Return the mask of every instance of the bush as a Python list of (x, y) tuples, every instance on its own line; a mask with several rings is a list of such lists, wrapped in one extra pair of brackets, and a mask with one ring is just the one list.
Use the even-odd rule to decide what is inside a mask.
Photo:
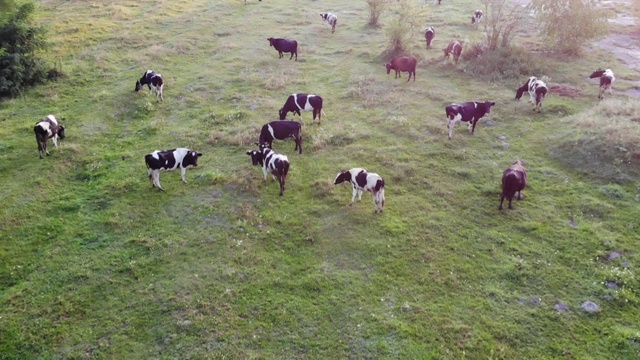
[(372, 27), (379, 27), (379, 23), (378, 20), (382, 13), (386, 8), (389, 2), (388, 0), (366, 0), (368, 7), (369, 5), (370, 14), (369, 18), (368, 25)]
[(392, 8), (392, 18), (384, 31), (389, 40), (388, 46), (385, 52), (385, 56), (391, 56), (400, 55), (404, 53), (408, 44), (414, 43), (414, 38), (417, 33), (421, 33), (423, 19), (426, 17), (422, 7), (411, 1), (407, 0), (398, 0)]
[[(466, 54), (463, 50), (463, 55), (470, 57), (470, 61), (466, 68), (467, 72), (479, 77), (495, 79), (506, 79), (519, 78), (523, 76), (531, 76), (531, 74), (545, 74), (547, 66), (543, 58), (537, 57), (527, 50), (521, 47), (512, 46), (508, 47), (502, 47), (484, 52), (482, 46), (477, 44), (472, 44), (470, 54)], [(478, 53), (483, 55), (474, 58)]]
[[(46, 31), (41, 27), (32, 25), (31, 18), (34, 8), (33, 3), (26, 3), (11, 9), (5, 13), (0, 24), (0, 96), (17, 96), (24, 88), (44, 81), (49, 75), (42, 60), (37, 57), (36, 52), (45, 46), (44, 36)], [(7, 5), (10, 9), (12, 6)]]

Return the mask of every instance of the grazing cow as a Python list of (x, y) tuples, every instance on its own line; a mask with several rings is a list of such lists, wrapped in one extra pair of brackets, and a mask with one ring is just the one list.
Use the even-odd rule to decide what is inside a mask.
[(151, 92), (156, 92), (157, 101), (163, 101), (163, 88), (164, 84), (162, 79), (161, 74), (156, 73), (151, 70), (147, 70), (143, 75), (140, 80), (136, 81), (135, 90), (137, 92), (142, 89), (144, 85), (148, 86)]
[(268, 38), (270, 45), (274, 47), (279, 53), (279, 58), (283, 58), (283, 53), (291, 53), (290, 61), (295, 54), (295, 61), (297, 61), (297, 48), (298, 44), (296, 40), (287, 39), (281, 38)]
[(604, 98), (604, 94), (607, 88), (612, 96), (612, 85), (615, 80), (615, 77), (611, 69), (605, 69), (607, 70), (599, 69), (595, 70), (590, 76), (591, 79), (599, 77), (600, 81), (600, 89), (598, 98), (600, 99)]
[(164, 191), (160, 183), (159, 176), (160, 171), (173, 171), (180, 167), (181, 171), (181, 175), (183, 183), (187, 183), (185, 175), (188, 167), (191, 166), (198, 167), (197, 160), (203, 154), (186, 148), (176, 148), (178, 149), (164, 150), (157, 150), (145, 156), (145, 162), (148, 169), (148, 176), (152, 186), (162, 191)]
[(317, 116), (320, 125), (321, 119), (321, 115), (325, 113), (322, 111), (323, 101), (321, 97), (317, 95), (299, 93), (301, 94), (294, 94), (290, 95), (283, 106), (279, 111), (279, 119), (284, 120), (289, 112), (292, 112), (299, 115), (302, 121), (300, 110), (313, 112), (312, 125)]
[(385, 64), (386, 69), (388, 75), (392, 69), (395, 70), (395, 78), (401, 77), (401, 72), (405, 72), (405, 71), (409, 73), (409, 77), (407, 81), (411, 79), (412, 73), (415, 82), (417, 59), (412, 56), (394, 56), (390, 62)]
[(58, 139), (63, 140), (65, 137), (65, 127), (59, 124), (53, 115), (48, 115), (38, 122), (34, 127), (34, 132), (37, 140), (39, 156), (42, 160), (44, 152), (47, 156), (51, 156), (47, 148), (47, 141), (51, 138), (56, 149), (58, 146)]
[(302, 154), (301, 135), (301, 124), (293, 121), (274, 121), (263, 125), (259, 138), (258, 146), (263, 145), (269, 148), (272, 148), (272, 143), (274, 139), (280, 140), (284, 140), (288, 138), (293, 138), (295, 141), (295, 150), (299, 150), (299, 154)]
[(455, 64), (457, 64), (457, 62), (460, 56), (462, 51), (462, 47), (461, 43), (456, 40), (451, 40), (447, 47), (443, 49), (445, 58), (449, 60), (450, 54), (453, 54), (453, 56)]
[(515, 194), (518, 193), (517, 200), (523, 199), (523, 196), (521, 192), (527, 184), (527, 171), (521, 160), (516, 160), (504, 171), (502, 179), (502, 190), (500, 204), (498, 209), (502, 211), (504, 198), (507, 198), (509, 203), (508, 208), (513, 210), (512, 204), (512, 200)]
[(277, 153), (263, 145), (261, 145), (259, 150), (247, 151), (247, 155), (251, 156), (253, 165), (261, 164), (265, 182), (267, 179), (267, 173), (270, 172), (275, 179), (277, 179), (280, 185), (280, 196), (283, 196), (285, 189), (285, 181), (289, 170), (290, 164), (287, 156)]
[(425, 32), (426, 45), (427, 49), (431, 46), (431, 43), (433, 39), (435, 36), (435, 29), (432, 27), (428, 27)]
[(328, 13), (322, 13), (320, 14), (321, 18), (328, 22), (331, 25), (332, 29), (332, 33), (334, 33), (337, 22), (337, 16), (334, 14), (330, 12), (326, 12)]
[(367, 171), (361, 168), (354, 168), (348, 171), (340, 170), (334, 181), (334, 185), (347, 181), (351, 183), (353, 187), (352, 199), (349, 205), (353, 205), (357, 193), (359, 195), (358, 199), (360, 202), (363, 191), (367, 191), (372, 193), (375, 206), (375, 213), (384, 211), (385, 198), (384, 193), (384, 188), (385, 182), (377, 173), (367, 173)]
[(453, 129), (456, 123), (460, 121), (465, 122), (469, 122), (469, 129), (473, 135), (477, 123), (486, 113), (490, 113), (491, 106), (495, 106), (495, 102), (486, 101), (484, 102), (466, 102), (457, 104), (453, 103), (445, 107), (445, 109), (448, 120), (449, 140), (452, 140)]
[(516, 90), (516, 94), (515, 99), (519, 100), (525, 91), (528, 91), (532, 103), (534, 107), (534, 112), (537, 108), (541, 112), (542, 107), (542, 103), (548, 91), (546, 84), (542, 81), (532, 76), (521, 86)]
[(479, 23), (481, 20), (483, 16), (483, 11), (481, 10), (476, 10), (471, 18), (472, 25), (474, 23)]

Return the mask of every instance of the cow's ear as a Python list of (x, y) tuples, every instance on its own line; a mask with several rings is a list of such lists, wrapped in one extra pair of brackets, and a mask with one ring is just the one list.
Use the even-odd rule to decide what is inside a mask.
[(202, 155), (202, 153), (198, 153), (200, 152), (196, 153), (196, 157), (201, 157)]
[(252, 155), (252, 151), (247, 151), (246, 154), (248, 155)]
[(495, 102), (491, 102), (491, 106), (494, 106), (495, 104)]

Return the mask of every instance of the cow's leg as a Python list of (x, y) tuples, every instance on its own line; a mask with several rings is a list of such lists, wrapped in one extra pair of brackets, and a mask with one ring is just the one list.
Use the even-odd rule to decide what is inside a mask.
[(508, 198), (508, 209), (513, 209), (512, 204), (513, 196), (509, 197)]
[(450, 141), (452, 139), (453, 129), (457, 121), (454, 117), (454, 119), (448, 119), (448, 130), (449, 132), (448, 137)]
[(263, 169), (264, 181), (267, 181), (267, 173), (266, 164), (265, 164), (262, 169)]
[(358, 191), (358, 190), (354, 184), (352, 194), (352, 198), (349, 205), (352, 206), (354, 202), (356, 195)]
[(153, 169), (152, 171), (149, 167), (148, 172), (148, 177), (152, 185), (152, 187), (155, 187), (155, 185), (153, 177)]
[(280, 196), (283, 196), (284, 192), (284, 180), (281, 175), (278, 175), (277, 179), (279, 183), (280, 187)]
[(477, 119), (475, 120), (472, 119), (470, 122), (469, 128), (470, 128), (472, 134), (474, 134), (475, 128), (478, 120)]
[(155, 187), (159, 189), (160, 191), (164, 191), (163, 187), (161, 186), (159, 177), (160, 171), (161, 170), (154, 170), (154, 179)]
[(503, 208), (503, 202), (505, 197), (504, 192), (501, 195), (500, 204), (498, 208), (498, 210), (502, 210)]
[(361, 189), (359, 189), (358, 192), (358, 201), (361, 201), (362, 193), (363, 195), (363, 190)]
[(184, 167), (181, 167), (181, 176), (183, 183), (187, 184), (186, 175), (186, 170), (188, 170)]
[(378, 211), (378, 207), (379, 201), (378, 196), (378, 192), (376, 192), (375, 189), (372, 193), (372, 196), (374, 203), (375, 208), (374, 213), (377, 213)]
[(39, 158), (42, 159), (43, 159), (44, 148), (42, 143), (41, 141), (37, 139), (38, 149)]
[[(291, 52), (290, 60), (293, 59), (294, 53), (295, 52)], [(296, 56), (296, 61), (297, 59), (297, 54)]]

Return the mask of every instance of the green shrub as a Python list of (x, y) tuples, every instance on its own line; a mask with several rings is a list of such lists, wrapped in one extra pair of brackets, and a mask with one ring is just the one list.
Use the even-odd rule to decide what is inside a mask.
[(45, 68), (44, 63), (35, 53), (45, 46), (44, 36), (45, 32), (44, 28), (32, 25), (31, 18), (34, 8), (33, 3), (25, 3), (4, 14), (3, 21), (0, 22), (0, 96), (16, 96), (26, 87), (42, 82), (50, 75)]
[[(483, 53), (480, 45), (472, 45), (469, 54), (464, 55), (471, 59), (466, 68), (467, 72), (479, 77), (504, 79), (519, 78), (523, 76), (531, 76), (531, 74), (541, 74), (545, 73), (546, 67), (544, 60), (537, 57), (527, 50), (521, 47), (512, 46), (510, 47), (501, 47), (494, 50), (487, 51)], [(476, 55), (481, 53), (481, 57)]]

